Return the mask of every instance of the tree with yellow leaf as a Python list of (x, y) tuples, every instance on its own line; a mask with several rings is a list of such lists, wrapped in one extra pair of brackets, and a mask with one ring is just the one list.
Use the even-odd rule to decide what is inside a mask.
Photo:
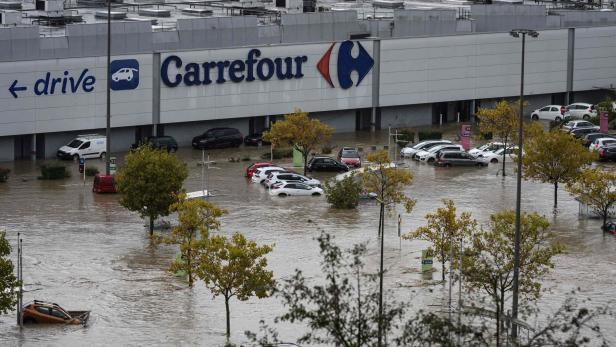
[(550, 183), (554, 185), (554, 207), (557, 208), (557, 195), (559, 183), (569, 183), (574, 181), (579, 175), (584, 166), (591, 164), (595, 158), (595, 154), (588, 151), (583, 145), (581, 141), (566, 133), (557, 130), (546, 132), (542, 129), (534, 129), (532, 134), (525, 137), (524, 146), (524, 152), (522, 158), (522, 174), (527, 179), (531, 179), (546, 183)]
[(179, 271), (183, 271), (187, 274), (189, 287), (193, 287), (194, 275), (199, 264), (198, 260), (204, 246), (203, 242), (209, 237), (210, 231), (217, 230), (220, 226), (219, 218), (228, 212), (218, 207), (213, 203), (200, 199), (185, 200), (183, 195), (179, 201), (170, 206), (170, 210), (178, 213), (179, 224), (173, 227), (171, 236), (161, 237), (163, 242), (171, 244), (177, 244), (180, 246), (181, 260), (176, 260), (171, 264), (170, 271), (174, 273)]
[(596, 214), (602, 218), (603, 222), (602, 226), (605, 227), (611, 209), (616, 201), (616, 174), (612, 172), (599, 169), (584, 169), (576, 179), (568, 183), (566, 189), (582, 203), (588, 205)]
[(276, 122), (271, 126), (271, 129), (263, 134), (263, 140), (273, 143), (271, 144), (277, 147), (290, 145), (301, 153), (304, 161), (304, 175), (306, 174), (308, 157), (311, 152), (318, 146), (328, 141), (333, 134), (333, 128), (328, 125), (322, 123), (317, 119), (310, 118), (306, 112), (296, 109), (295, 113), (285, 114), (284, 120)]
[(413, 176), (410, 171), (403, 169), (398, 169), (391, 161), (387, 151), (378, 151), (370, 153), (367, 157), (368, 165), (363, 173), (360, 174), (365, 189), (370, 193), (376, 193), (376, 199), (380, 206), (380, 211), (378, 232), (380, 237), (380, 241), (379, 302), (379, 314), (378, 345), (381, 346), (383, 334), (383, 270), (384, 248), (384, 226), (385, 212), (397, 204), (403, 204), (407, 213), (410, 213), (415, 204), (415, 200), (408, 197), (403, 191), (404, 188), (412, 183)]
[[(518, 128), (519, 106), (519, 101), (514, 103), (510, 103), (504, 100), (498, 102), (494, 108), (479, 108), (476, 116), (479, 120), (479, 128), (482, 133), (491, 133), (493, 137), (499, 139), (503, 144), (505, 148), (509, 147), (511, 142), (513, 142)], [(502, 175), (506, 176), (505, 169), (506, 155), (504, 150), (503, 152), (502, 167)]]
[[(454, 252), (454, 260), (459, 252), (458, 241), (461, 239), (466, 243), (474, 232), (477, 226), (476, 220), (472, 218), (470, 213), (464, 212), (458, 217), (453, 200), (443, 199), (444, 207), (438, 208), (435, 213), (430, 213), (426, 215), (427, 225), (419, 228), (415, 231), (402, 236), (406, 239), (419, 239), (428, 241), (432, 243), (431, 248), (437, 259), (442, 265), (442, 281), (445, 281), (446, 267), (446, 262), (452, 262), (451, 255)], [(453, 250), (450, 246), (453, 245)]]

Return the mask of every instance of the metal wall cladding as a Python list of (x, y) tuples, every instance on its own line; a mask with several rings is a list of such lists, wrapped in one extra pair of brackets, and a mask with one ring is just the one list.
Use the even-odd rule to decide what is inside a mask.
[(573, 86), (573, 91), (592, 90), (599, 87), (610, 88), (616, 86), (616, 35), (614, 27), (596, 27), (594, 28), (579, 28), (575, 30), (575, 36)]

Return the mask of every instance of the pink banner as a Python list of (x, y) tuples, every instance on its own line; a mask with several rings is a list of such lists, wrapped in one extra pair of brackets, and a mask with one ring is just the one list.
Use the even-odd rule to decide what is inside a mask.
[(471, 136), (471, 125), (467, 124), (463, 124), (462, 123), (460, 132), (461, 144), (466, 151), (470, 150), (471, 142), (470, 144)]
[(600, 131), (604, 133), (607, 133), (608, 131), (608, 121), (609, 117), (608, 116), (608, 112), (601, 112), (600, 115)]

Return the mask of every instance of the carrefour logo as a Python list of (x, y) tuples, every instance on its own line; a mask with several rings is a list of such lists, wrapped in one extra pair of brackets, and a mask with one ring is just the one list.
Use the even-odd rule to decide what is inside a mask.
[[(351, 52), (355, 44), (351, 41), (345, 41), (339, 44), (337, 63), (337, 77), (340, 88), (347, 89), (353, 86), (353, 81), (350, 74), (355, 71), (358, 76), (356, 84), (357, 87), (374, 66), (374, 60), (361, 44), (360, 41), (356, 43), (358, 47), (358, 52), (357, 57), (353, 57)], [(319, 61), (317, 65), (318, 70), (331, 87), (335, 87), (330, 74), (330, 60), (332, 51), (337, 43), (333, 43)]]
[(110, 63), (110, 88), (115, 91), (136, 89), (139, 84), (139, 64), (137, 60), (133, 59), (125, 59), (121, 60), (115, 60)]

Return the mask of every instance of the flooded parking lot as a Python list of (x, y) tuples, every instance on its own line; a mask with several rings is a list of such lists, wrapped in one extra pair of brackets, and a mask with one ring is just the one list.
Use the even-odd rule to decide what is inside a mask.
[[(181, 280), (166, 271), (177, 250), (174, 246), (154, 246), (149, 241), (143, 219), (119, 206), (117, 195), (96, 195), (91, 192), (91, 177), (84, 186), (78, 175), (77, 163), (68, 162), (74, 177), (59, 181), (39, 181), (36, 163), (21, 161), (7, 164), (12, 171), (8, 183), (0, 185), (0, 227), (6, 230), (13, 245), (18, 231), (24, 238), (24, 281), (34, 290), (25, 294), (24, 303), (34, 299), (50, 300), (70, 309), (92, 310), (91, 323), (85, 328), (78, 326), (17, 328), (14, 313), (0, 317), (0, 339), (10, 345), (221, 345), (224, 340), (224, 300), (214, 299), (200, 282), (191, 289)], [(238, 230), (261, 243), (276, 244), (268, 260), (276, 278), (286, 278), (298, 267), (310, 278), (320, 278), (318, 249), (315, 237), (323, 230), (332, 233), (340, 245), (349, 246), (358, 242), (368, 242), (370, 268), (376, 269), (378, 262), (377, 232), (378, 208), (371, 202), (362, 202), (356, 211), (331, 210), (323, 197), (287, 198), (270, 197), (262, 187), (249, 183), (243, 176), (247, 162), (229, 162), (226, 158), (250, 156), (254, 159), (269, 149), (243, 148), (209, 151), (210, 158), (216, 161), (215, 168), (208, 170), (208, 182), (215, 195), (211, 200), (227, 210), (220, 233), (228, 235)], [(616, 296), (616, 238), (601, 232), (600, 221), (578, 219), (578, 203), (563, 190), (559, 194), (559, 210), (555, 215), (552, 206), (552, 185), (524, 182), (522, 203), (524, 211), (536, 211), (548, 217), (559, 239), (567, 248), (566, 254), (557, 257), (555, 268), (544, 281), (545, 292), (539, 304), (543, 311), (556, 309), (570, 290), (579, 288), (579, 295), (592, 298), (594, 303), (605, 303)], [(483, 224), (494, 211), (515, 207), (515, 177), (510, 163), (507, 178), (497, 175), (500, 165), (491, 165), (486, 168), (439, 168), (408, 161), (415, 180), (406, 192), (418, 201), (413, 213), (401, 215), (403, 233), (424, 224), (424, 215), (440, 207), (442, 198), (452, 198), (460, 211), (468, 211)], [(415, 309), (442, 304), (445, 297), (442, 285), (429, 285), (415, 269), (420, 267), (419, 254), (428, 244), (420, 241), (398, 241), (396, 218), (387, 219), (385, 247), (386, 287), (394, 288), (396, 298), (410, 301)], [(275, 298), (243, 302), (231, 301), (232, 341), (242, 342), (244, 330), (256, 330), (260, 319), (270, 320), (285, 310)], [(201, 152), (185, 148), (177, 153), (188, 164), (189, 175), (184, 187), (189, 191), (201, 189)], [(367, 149), (373, 143), (386, 144), (386, 135), (359, 134), (336, 135), (335, 144), (359, 145)], [(300, 334), (295, 329), (283, 325), (279, 331), (285, 340), (292, 340)], [(103, 162), (95, 160), (87, 163), (103, 169)], [(325, 179), (332, 174), (314, 174), (316, 178)]]

